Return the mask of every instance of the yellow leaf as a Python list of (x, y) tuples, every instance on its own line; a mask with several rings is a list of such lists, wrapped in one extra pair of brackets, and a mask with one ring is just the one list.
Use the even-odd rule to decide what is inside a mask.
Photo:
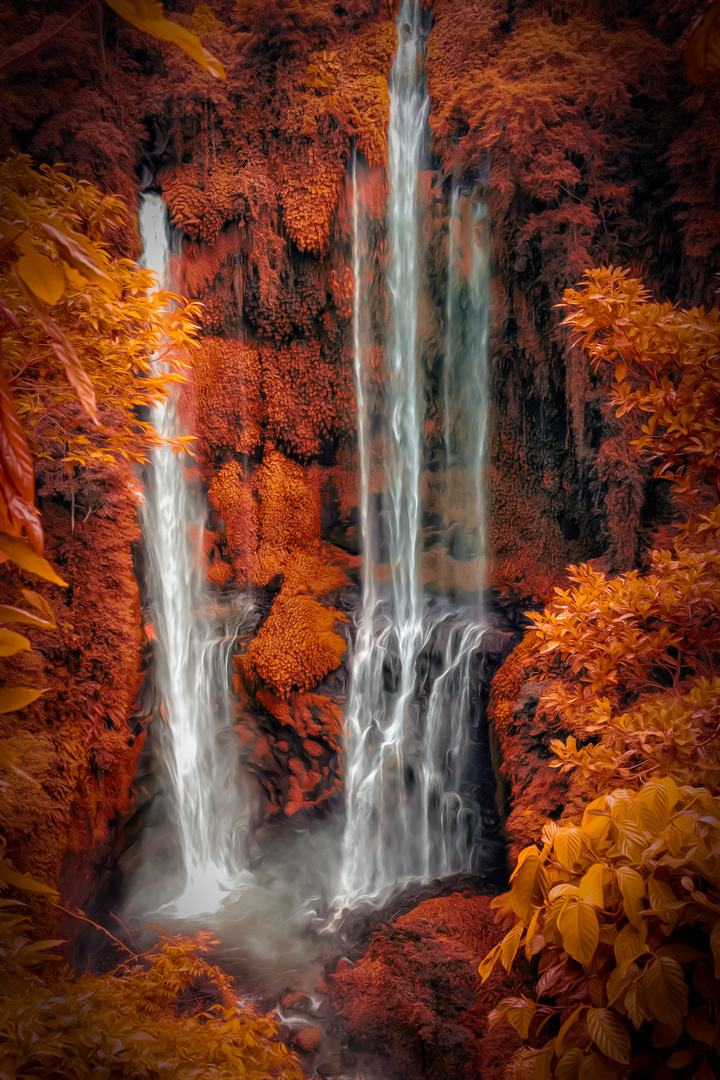
[(30, 892), (57, 895), (57, 891), (34, 878), (30, 874), (17, 872), (9, 866), (4, 860), (0, 860), (0, 881), (19, 889)]
[(591, 1051), (588, 1055), (584, 1057), (578, 1076), (579, 1080), (617, 1080), (617, 1069), (612, 1066), (612, 1064), (599, 1055)]
[(627, 968), (621, 969), (618, 965), (612, 970), (607, 981), (606, 987), (607, 999), (608, 1004), (612, 1006), (621, 998), (623, 998), (628, 987), (641, 973), (638, 964), (632, 963)]
[(34, 690), (29, 688), (15, 687), (0, 690), (0, 714), (14, 712), (23, 708), (37, 699), (45, 690)]
[(496, 944), (481, 962), (478, 968), (478, 973), (481, 977), (483, 983), (487, 980), (500, 956), (501, 944)]
[(527, 1039), (529, 1035), (530, 1024), (537, 1010), (535, 1003), (524, 998), (520, 997), (512, 999), (510, 1004), (505, 1013), (505, 1017), (523, 1039)]
[(651, 780), (644, 785), (634, 802), (632, 810), (632, 818), (637, 824), (653, 833), (657, 834), (666, 828), (670, 818), (672, 788), (675, 789), (675, 797), (673, 804), (677, 801), (677, 789), (673, 781), (669, 781), (671, 789), (662, 781), (656, 780)]
[(0, 219), (0, 238), (4, 242), (12, 242), (20, 235), (21, 229), (4, 219)]
[(13, 631), (0, 628), (0, 657), (11, 656), (23, 651), (31, 650), (31, 643), (26, 637)]
[(631, 820), (623, 820), (617, 824), (617, 846), (627, 858), (635, 862), (640, 862), (645, 851), (652, 838), (651, 833), (640, 827)]
[(511, 878), (511, 887), (510, 900), (512, 908), (516, 915), (527, 925), (532, 918), (534, 907), (541, 905), (547, 897), (548, 889), (547, 875), (541, 861), (538, 850), (534, 846), (521, 852), (517, 866)]
[(62, 270), (58, 267), (47, 257), (38, 253), (31, 255), (22, 255), (15, 265), (17, 273), (23, 282), (37, 298), (51, 306), (57, 303), (64, 293), (66, 281)]
[(580, 1066), (583, 1059), (582, 1052), (577, 1046), (568, 1050), (562, 1057), (556, 1065), (554, 1075), (555, 1080), (577, 1080)]
[(586, 967), (591, 963), (599, 941), (599, 923), (594, 909), (588, 904), (581, 900), (569, 900), (558, 918), (558, 928), (562, 936), (563, 945), (568, 954)]
[(56, 623), (53, 616), (51, 620), (42, 617), (32, 612), (16, 607), (8, 605), (0, 604), (0, 622), (18, 623), (47, 629), (56, 627)]
[(645, 897), (645, 882), (641, 875), (633, 868), (621, 866), (616, 869), (616, 877), (623, 899), (624, 910), (629, 920), (635, 927), (639, 927), (641, 923), (641, 913), (644, 908), (643, 901)]
[(651, 877), (648, 881), (648, 894), (651, 908), (661, 921), (674, 924), (677, 920), (682, 910), (686, 906), (683, 901), (679, 901), (669, 886), (661, 880)]
[(582, 1012), (588, 1007), (581, 1004), (575, 1008), (568, 1018), (562, 1024), (555, 1041), (555, 1052), (558, 1056), (562, 1054), (564, 1041), (565, 1037), (572, 1028), (579, 1022)]
[(648, 1017), (645, 995), (643, 987), (641, 982), (637, 981), (632, 984), (628, 989), (625, 995), (624, 1004), (628, 1016), (637, 1031)]
[(645, 926), (636, 927), (628, 923), (620, 930), (614, 944), (614, 952), (619, 968), (623, 971), (636, 959), (647, 951)]
[(605, 868), (604, 864), (596, 863), (586, 872), (580, 882), (579, 891), (580, 898), (598, 908), (604, 909), (603, 883), (605, 872)]
[(645, 969), (642, 980), (647, 1006), (653, 1016), (663, 1023), (668, 1024), (684, 1016), (687, 1011), (689, 994), (682, 968), (676, 961), (668, 957), (655, 957)]
[(35, 553), (27, 542), (19, 538), (0, 532), (0, 551), (4, 552), (9, 558), (13, 562), (23, 570), (41, 577), (56, 584), (63, 586), (68, 585), (55, 572), (48, 561)]
[(525, 927), (521, 922), (518, 922), (505, 936), (501, 944), (500, 956), (503, 966), (507, 972), (509, 972), (519, 948)]
[(596, 852), (600, 853), (603, 847), (603, 842), (607, 836), (611, 823), (607, 807), (607, 799), (604, 795), (588, 804), (583, 813), (582, 829), (586, 839), (593, 845)]
[(162, 3), (157, 3), (150, 6), (140, 0), (106, 0), (109, 6), (119, 15), (132, 25), (158, 39), (174, 43), (216, 79), (226, 79), (225, 71), (219, 61), (204, 49), (199, 39), (191, 32), (165, 18)]
[(572, 870), (580, 855), (582, 847), (581, 833), (578, 828), (571, 827), (569, 828), (560, 828), (554, 838), (554, 852), (559, 862), (565, 869)]
[(551, 1065), (553, 1054), (552, 1048), (547, 1048), (535, 1053), (534, 1057), (533, 1080), (550, 1080), (551, 1076)]
[(25, 291), (50, 340), (52, 349), (63, 365), (68, 381), (75, 391), (81, 404), (96, 425), (97, 423), (97, 408), (94, 388), (70, 341), (62, 330), (37, 300), (31, 291)]
[(589, 1033), (594, 1042), (604, 1055), (621, 1064), (628, 1064), (630, 1057), (631, 1041), (630, 1036), (621, 1018), (611, 1008), (589, 1008), (586, 1019)]
[(528, 926), (527, 930), (524, 953), (527, 959), (531, 959), (533, 955), (540, 951), (544, 945), (544, 939), (541, 935), (537, 933), (537, 927), (542, 910), (541, 908), (537, 908), (534, 913)]
[(106, 294), (119, 299), (122, 294), (122, 288), (100, 267), (101, 255), (88, 240), (53, 219), (47, 218), (42, 220), (42, 227), (57, 249), (60, 257), (85, 279), (101, 288)]

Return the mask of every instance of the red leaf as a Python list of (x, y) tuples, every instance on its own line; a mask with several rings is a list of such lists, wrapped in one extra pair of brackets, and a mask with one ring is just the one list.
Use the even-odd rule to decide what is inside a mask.
[(21, 333), (22, 333), (22, 328), (20, 323), (15, 315), (10, 309), (0, 297), (0, 312), (5, 319), (13, 329)]
[(3, 494), (13, 534), (20, 535), (24, 527), (33, 549), (39, 554), (43, 551), (43, 534), (35, 504), (34, 466), (25, 435), (15, 410), (10, 387), (0, 369), (0, 476), (2, 480)]

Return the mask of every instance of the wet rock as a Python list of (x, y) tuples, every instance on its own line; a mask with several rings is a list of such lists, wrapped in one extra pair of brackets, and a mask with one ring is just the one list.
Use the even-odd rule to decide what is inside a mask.
[(400, 679), (400, 661), (398, 655), (389, 652), (383, 662), (382, 669), (383, 686), (387, 693), (393, 693), (397, 691)]
[(322, 1037), (322, 1033), (320, 1027), (305, 1027), (296, 1032), (293, 1038), (293, 1045), (299, 1050), (304, 1053), (311, 1053), (317, 1050), (320, 1045)]
[(308, 994), (296, 991), (287, 993), (281, 1000), (282, 1006), (287, 1009), (306, 1014), (310, 1013), (312, 1006), (312, 1000)]

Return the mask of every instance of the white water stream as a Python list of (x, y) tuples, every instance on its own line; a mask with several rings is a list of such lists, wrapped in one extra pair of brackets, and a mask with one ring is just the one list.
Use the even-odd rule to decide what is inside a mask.
[[(227, 752), (226, 740), (233, 736), (229, 697), (231, 652), (239, 629), (252, 612), (252, 605), (241, 596), (222, 603), (208, 594), (203, 574), (202, 537), (206, 512), (205, 500), (191, 490), (184, 473), (188, 455), (163, 447), (153, 451), (145, 493), (144, 538), (149, 558), (150, 602), (155, 628), (156, 687), (161, 699), (164, 721), (161, 737), (163, 756), (171, 779), (183, 865), (178, 894), (171, 902), (170, 912), (178, 918), (216, 910), (232, 888), (241, 863), (240, 848), (248, 814), (235, 754)], [(151, 193), (142, 197), (139, 220), (143, 249), (142, 265), (156, 272), (160, 286), (167, 287), (170, 240), (166, 208), (160, 197)], [(159, 434), (171, 439), (181, 433), (176, 392), (154, 409), (153, 422)]]
[[(462, 529), (473, 537), (471, 603), (448, 603), (423, 583), (423, 471), (425, 408), (419, 321), (422, 297), (421, 212), (417, 183), (427, 135), (428, 100), (424, 82), (425, 33), (419, 0), (402, 0), (398, 18), (399, 43), (390, 79), (388, 234), (388, 286), (390, 315), (383, 400), (373, 412), (372, 366), (368, 354), (370, 252), (356, 161), (353, 170), (355, 303), (354, 344), (360, 474), (359, 524), (364, 558), (361, 604), (355, 643), (351, 687), (345, 715), (346, 755), (346, 820), (335, 911), (339, 912), (362, 901), (381, 903), (398, 885), (431, 879), (467, 868), (472, 845), (479, 835), (479, 808), (467, 794), (470, 727), (477, 720), (472, 665), (485, 631), (480, 604), (484, 547), (483, 501), (487, 419), (488, 248), (477, 226), (484, 209), (453, 192), (450, 209), (443, 393), (445, 414), (443, 436), (445, 460), (440, 487), (443, 505), (464, 502)], [(372, 490), (373, 467), (384, 471), (384, 490), (380, 505)]]

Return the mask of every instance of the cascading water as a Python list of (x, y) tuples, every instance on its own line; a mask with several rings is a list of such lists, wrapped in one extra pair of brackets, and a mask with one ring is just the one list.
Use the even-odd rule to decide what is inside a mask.
[[(487, 414), (487, 247), (477, 235), (482, 209), (453, 191), (449, 227), (445, 343), (442, 381), (444, 401), (444, 456), (440, 500), (446, 510), (459, 499), (464, 505), (464, 531), (474, 538), (470, 591), (476, 602), (461, 606), (441, 597), (443, 581), (423, 586), (423, 487), (425, 406), (419, 320), (422, 301), (422, 257), (418, 181), (427, 135), (428, 102), (423, 73), (425, 34), (419, 0), (402, 0), (398, 18), (399, 44), (390, 79), (388, 234), (389, 264), (387, 275), (390, 321), (383, 392), (376, 407), (367, 331), (370, 322), (369, 273), (371, 259), (356, 161), (353, 172), (355, 301), (354, 344), (360, 471), (359, 523), (364, 557), (361, 605), (355, 642), (351, 689), (345, 716), (346, 752), (346, 817), (336, 909), (384, 899), (394, 887), (415, 880), (426, 880), (464, 869), (479, 828), (479, 809), (466, 790), (469, 732), (473, 715), (472, 663), (484, 633), (480, 605), (484, 541), (483, 484)], [(380, 469), (385, 475), (380, 505), (373, 492), (373, 475)], [(471, 208), (470, 228), (462, 228)]]
[(480, 590), (483, 586), (483, 558), (485, 554), (484, 475), (486, 461), (489, 390), (487, 362), (489, 322), (490, 249), (487, 234), (486, 204), (461, 193), (458, 185), (453, 183), (449, 212), (445, 350), (443, 360), (444, 404), (444, 439), (445, 457), (443, 502), (447, 513), (465, 517), (464, 532), (468, 543), (473, 549), (474, 582), (470, 583)]
[[(223, 735), (232, 736), (229, 695), (231, 650), (239, 630), (253, 608), (246, 600), (222, 603), (207, 593), (202, 570), (202, 535), (206, 510), (203, 499), (193, 494), (185, 477), (184, 455), (167, 446), (153, 450), (145, 492), (144, 536), (150, 564), (150, 602), (154, 620), (156, 685), (165, 719), (161, 736), (162, 751), (173, 788), (183, 864), (181, 892), (171, 903), (171, 912), (179, 917), (216, 910), (231, 888), (241, 863), (242, 832), (248, 815), (235, 756), (227, 753)], [(161, 286), (167, 285), (170, 240), (166, 209), (160, 197), (152, 193), (142, 197), (139, 220), (143, 249), (143, 265), (155, 271)], [(158, 432), (169, 440), (181, 433), (177, 395), (173, 393), (154, 409), (153, 422)]]

